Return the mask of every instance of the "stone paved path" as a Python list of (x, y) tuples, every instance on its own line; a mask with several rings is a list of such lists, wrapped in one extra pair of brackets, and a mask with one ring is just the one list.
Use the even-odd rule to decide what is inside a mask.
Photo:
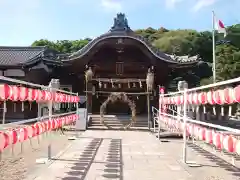
[(231, 167), (221, 167), (208, 159), (197, 153), (189, 147), (188, 159), (197, 161), (202, 167), (190, 167), (185, 165), (181, 162), (182, 144), (180, 140), (174, 140), (169, 142), (161, 143), (151, 134), (147, 132), (121, 131), (85, 131), (77, 140), (73, 141), (71, 147), (66, 150), (64, 154), (54, 161), (52, 164), (45, 168), (36, 176), (35, 180), (101, 180), (105, 179), (112, 180), (158, 180), (160, 179), (167, 180), (235, 180), (240, 179), (240, 176), (234, 170), (230, 171)]

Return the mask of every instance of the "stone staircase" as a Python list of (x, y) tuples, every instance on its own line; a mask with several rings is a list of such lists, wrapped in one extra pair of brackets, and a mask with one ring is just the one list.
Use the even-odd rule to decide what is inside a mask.
[[(131, 116), (129, 115), (105, 115), (104, 118), (104, 122), (113, 129), (124, 129), (124, 126), (128, 125), (130, 122)], [(147, 115), (141, 115), (136, 117), (136, 123), (129, 128), (131, 130), (148, 130), (148, 124)], [(107, 129), (109, 128), (105, 126), (100, 123), (100, 115), (91, 115), (91, 117), (88, 125), (88, 129), (94, 130), (95, 129), (104, 130), (102, 129)]]

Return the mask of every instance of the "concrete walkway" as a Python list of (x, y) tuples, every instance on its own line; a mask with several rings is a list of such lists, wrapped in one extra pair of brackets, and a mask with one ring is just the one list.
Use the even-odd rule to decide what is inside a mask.
[(161, 179), (166, 180), (224, 180), (236, 180), (240, 178), (239, 172), (232, 167), (222, 167), (213, 162), (194, 151), (192, 147), (189, 147), (188, 152), (189, 150), (188, 156), (189, 160), (196, 160), (202, 167), (190, 167), (185, 165), (181, 162), (182, 144), (180, 140), (173, 140), (169, 142), (160, 143), (151, 133), (147, 132), (123, 131), (85, 131), (77, 140), (73, 141), (71, 146), (58, 158), (50, 165), (44, 168), (37, 174), (35, 174), (35, 180), (101, 180), (105, 179), (112, 180), (157, 180)]

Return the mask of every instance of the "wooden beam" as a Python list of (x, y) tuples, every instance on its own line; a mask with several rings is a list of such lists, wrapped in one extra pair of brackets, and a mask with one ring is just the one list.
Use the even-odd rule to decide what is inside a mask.
[[(119, 93), (123, 93), (131, 95), (142, 95), (153, 94), (150, 92), (121, 92), (107, 91), (96, 91), (95, 94), (104, 94)], [(88, 93), (92, 93), (92, 91), (84, 91), (82, 92)]]
[(118, 82), (119, 83), (127, 83), (138, 82), (142, 81), (140, 82), (144, 82), (147, 80), (145, 79), (130, 78), (120, 79), (122, 78), (94, 78), (91, 80), (95, 81), (114, 83)]

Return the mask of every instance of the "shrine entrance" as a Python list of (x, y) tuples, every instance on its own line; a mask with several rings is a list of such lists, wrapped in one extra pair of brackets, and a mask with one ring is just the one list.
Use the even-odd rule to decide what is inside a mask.
[[(106, 110), (106, 114), (127, 115), (131, 115), (131, 111), (128, 105), (125, 103), (121, 101), (117, 101), (115, 102), (109, 102), (107, 105)], [(128, 97), (131, 101), (133, 101), (136, 106), (136, 114), (147, 114), (147, 95), (138, 95), (140, 94), (133, 95), (129, 95), (126, 93)], [(108, 94), (100, 94), (93, 96), (92, 112), (95, 114), (99, 114), (100, 112), (100, 107), (108, 97), (110, 93)]]
[(131, 100), (129, 98), (126, 93), (111, 93), (108, 97), (102, 104), (100, 108), (100, 120), (101, 124), (105, 125), (106, 127), (111, 128), (104, 120), (104, 115), (106, 114), (107, 110), (107, 106), (110, 105), (110, 106), (115, 104), (116, 103), (120, 102), (124, 104), (125, 104), (125, 108), (127, 106), (130, 110), (131, 119), (130, 117), (129, 121), (130, 122), (123, 126), (124, 129), (126, 129), (130, 127), (135, 123), (136, 119), (136, 107), (135, 103)]

